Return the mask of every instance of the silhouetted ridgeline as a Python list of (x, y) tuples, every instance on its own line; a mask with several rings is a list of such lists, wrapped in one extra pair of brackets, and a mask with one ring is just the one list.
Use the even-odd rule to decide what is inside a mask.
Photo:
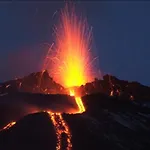
[(29, 75), (22, 78), (9, 81), (6, 82), (1, 84), (0, 87), (0, 92), (1, 94), (5, 93), (20, 92), (40, 93), (51, 94), (59, 94), (64, 93), (64, 87), (54, 81), (49, 75), (47, 71), (43, 71), (45, 72), (41, 72), (33, 73)]
[[(96, 79), (92, 82), (90, 83), (86, 83), (86, 84), (79, 87), (76, 87), (76, 93), (77, 93), (82, 96), (89, 94), (96, 93), (103, 93), (107, 95), (118, 96), (123, 100), (129, 99), (132, 100), (141, 100), (145, 101), (150, 100), (150, 87), (145, 86), (137, 82), (130, 82), (122, 80), (120, 80), (113, 76), (109, 75), (105, 75), (102, 80)], [(49, 75), (47, 71), (43, 71), (45, 72), (39, 72), (30, 74), (30, 75), (23, 78), (13, 80), (0, 84), (0, 94), (2, 95), (7, 93), (22, 92), (38, 93), (53, 94), (66, 94), (69, 92), (63, 86), (55, 82)]]
[(120, 97), (120, 99), (124, 100), (128, 99), (133, 100), (150, 100), (150, 87), (145, 86), (137, 82), (130, 82), (122, 80), (120, 80), (113, 76), (109, 75), (105, 75), (103, 78), (103, 80), (95, 79), (93, 82), (85, 84), (83, 87), (82, 85), (78, 91), (81, 93), (82, 96), (89, 94), (96, 93), (103, 93), (107, 95), (118, 96)]

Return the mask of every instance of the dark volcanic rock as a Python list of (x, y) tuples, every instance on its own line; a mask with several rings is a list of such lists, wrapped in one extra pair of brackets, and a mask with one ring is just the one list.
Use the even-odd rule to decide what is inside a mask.
[[(120, 99), (125, 100), (127, 99), (141, 101), (141, 100), (145, 101), (149, 101), (150, 99), (150, 87), (145, 86), (137, 82), (130, 82), (122, 80), (120, 80), (113, 76), (109, 75), (105, 75), (102, 80), (96, 79), (92, 82), (75, 88), (77, 93), (82, 96), (89, 94), (96, 93), (103, 93), (108, 95), (119, 96)], [(21, 92), (37, 93), (52, 94), (67, 94), (67, 89), (66, 89), (62, 86), (54, 81), (49, 75), (47, 71), (45, 71), (41, 72), (33, 73), (23, 78), (18, 79), (5, 82), (0, 84), (0, 95), (4, 95), (8, 93)]]
[(56, 140), (56, 136), (54, 128), (49, 116), (47, 113), (36, 113), (38, 114), (29, 115), (25, 117), (16, 123), (11, 129), (0, 132), (0, 149), (3, 150), (11, 150), (9, 149), (18, 150), (37, 150), (48, 149), (55, 150)]
[[(76, 92), (83, 96), (82, 100), (86, 109), (85, 113), (79, 114), (63, 114), (63, 117), (69, 126), (72, 136), (73, 150), (145, 150), (149, 150), (150, 148), (150, 87), (144, 86), (137, 82), (131, 82), (120, 80), (115, 77), (109, 75), (105, 75), (102, 80), (95, 79), (94, 81), (80, 87), (76, 87)], [(8, 113), (10, 116), (14, 113), (20, 115), (19, 111), (16, 110), (9, 112), (12, 107), (16, 108), (18, 106), (22, 109), (21, 105), (23, 101), (23, 106), (27, 104), (28, 109), (30, 105), (38, 107), (42, 110), (46, 108), (50, 108), (51, 106), (59, 108), (66, 109), (66, 105), (64, 106), (67, 95), (61, 96), (63, 95), (43, 95), (49, 93), (66, 93), (63, 87), (55, 82), (49, 76), (47, 72), (40, 72), (38, 73), (34, 73), (21, 79), (6, 82), (2, 84), (0, 89), (1, 93), (0, 100), (0, 125), (4, 124), (5, 119)], [(37, 149), (48, 149), (55, 150), (56, 146), (56, 135), (51, 121), (47, 113), (39, 113), (35, 114), (32, 114), (25, 117), (20, 120), (11, 128), (0, 132), (0, 150), (16, 149), (14, 150), (26, 149), (30, 150)], [(74, 99), (68, 96), (68, 102), (71, 98), (71, 102), (67, 104), (70, 108), (75, 105)], [(9, 104), (9, 108), (5, 109), (6, 104)], [(21, 93), (17, 91), (27, 92), (31, 93)], [(45, 93), (43, 94), (32, 94), (34, 93)], [(66, 139), (64, 135), (62, 139)]]
[(93, 82), (85, 84), (84, 86), (79, 87), (78, 92), (83, 96), (87, 94), (98, 93), (103, 93), (107, 95), (111, 95), (111, 91), (114, 97), (115, 96), (119, 96), (120, 99), (124, 100), (128, 99), (132, 100), (136, 100), (141, 101), (141, 100), (145, 101), (149, 101), (150, 99), (150, 87), (145, 86), (137, 82), (130, 82), (122, 80), (120, 80), (113, 76), (109, 75), (105, 75), (103, 78), (103, 80), (95, 79)]
[(104, 94), (95, 94), (93, 95), (86, 96), (82, 98), (86, 108), (86, 112), (82, 114), (72, 115), (63, 115), (68, 124), (71, 129), (72, 133), (73, 150), (89, 150), (93, 149), (110, 150), (150, 150), (150, 127), (149, 129), (150, 121), (150, 109), (141, 106), (133, 103), (132, 101), (121, 101), (114, 97), (110, 97)]
[(22, 78), (9, 81), (8, 81), (4, 83), (0, 84), (0, 94), (2, 95), (6, 93), (22, 92), (37, 93), (54, 94), (64, 94), (64, 87), (54, 81), (49, 75), (47, 71), (45, 71), (41, 72), (33, 73), (29, 75)]
[[(149, 127), (150, 123), (150, 109), (137, 104), (130, 100), (126, 101), (121, 101), (116, 97), (111, 97), (104, 94), (94, 94), (92, 95), (88, 95), (82, 98), (86, 108), (86, 112), (79, 114), (63, 114), (63, 117), (69, 126), (72, 136), (73, 150), (95, 150), (99, 149), (104, 150), (150, 150), (150, 131)], [(0, 149), (4, 150), (11, 149), (9, 148), (18, 150), (22, 148), (20, 147), (30, 150), (34, 149), (48, 149), (55, 150), (56, 142), (56, 136), (51, 122), (49, 116), (45, 113), (38, 113), (29, 115), (17, 122), (18, 123), (8, 130), (0, 132)]]
[(75, 101), (74, 97), (68, 96), (70, 95), (54, 94), (41, 94), (25, 93), (21, 93), (17, 92), (19, 93), (10, 93), (4, 96), (0, 96), (0, 128), (11, 121), (15, 121), (28, 114), (40, 111), (46, 110), (54, 112), (67, 112), (74, 111), (78, 109), (76, 104)]

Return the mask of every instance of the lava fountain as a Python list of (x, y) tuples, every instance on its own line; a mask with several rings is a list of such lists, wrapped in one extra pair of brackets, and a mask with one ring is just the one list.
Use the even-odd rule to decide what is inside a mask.
[[(96, 58), (92, 58), (91, 50), (92, 40), (92, 28), (89, 27), (86, 20), (80, 15), (79, 17), (75, 11), (75, 7), (71, 3), (67, 3), (64, 10), (63, 8), (60, 12), (60, 16), (59, 25), (54, 27), (55, 41), (50, 47), (44, 64), (44, 70), (46, 69), (53, 76), (54, 80), (58, 82), (62, 85), (68, 89), (68, 94), (75, 97), (75, 99), (78, 109), (76, 112), (69, 112), (72, 113), (83, 113), (85, 110), (85, 108), (81, 98), (75, 91), (75, 87), (83, 85), (93, 80), (95, 76), (93, 70), (92, 72), (93, 67), (93, 63)], [(48, 112), (54, 126), (56, 132), (57, 138), (57, 143), (56, 150), (62, 149), (61, 141), (63, 141), (62, 136), (64, 132), (67, 136), (67, 144), (66, 149), (71, 150), (72, 146), (71, 141), (71, 133), (67, 124), (64, 120), (61, 113)]]
[(86, 20), (82, 16), (78, 16), (75, 11), (75, 7), (70, 4), (67, 4), (64, 9), (61, 10), (60, 14), (60, 18), (59, 25), (54, 27), (55, 39), (55, 43), (51, 46), (48, 54), (49, 64), (47, 69), (51, 75), (53, 75), (55, 81), (59, 82), (61, 84), (65, 87), (70, 88), (68, 87), (79, 86), (93, 80), (94, 76), (91, 68), (92, 68), (93, 62), (96, 58), (92, 59), (91, 57), (91, 53), (92, 33), (92, 28), (89, 27)]
[(55, 42), (50, 46), (47, 56), (45, 60), (44, 69), (47, 69), (49, 73), (53, 76), (54, 80), (58, 82), (65, 87), (69, 89), (68, 95), (75, 96), (76, 102), (79, 108), (79, 112), (81, 113), (81, 112), (85, 111), (81, 98), (77, 96), (73, 87), (83, 85), (93, 80), (95, 75), (93, 71), (92, 72), (93, 66), (93, 62), (94, 62), (96, 58), (92, 57), (91, 49), (92, 41), (92, 28), (89, 27), (87, 23), (86, 19), (84, 19), (82, 15), (77, 15), (75, 8), (71, 3), (67, 3), (65, 7), (65, 9), (60, 10), (60, 16), (59, 25), (54, 27)]
[[(78, 111), (70, 113), (83, 113), (85, 110), (84, 104), (82, 103), (82, 99), (78, 96), (76, 95), (74, 87), (76, 86), (80, 86), (87, 83), (88, 82), (92, 81), (94, 76), (91, 74), (93, 73), (91, 69), (94, 61), (96, 59), (91, 59), (91, 53), (90, 48), (92, 40), (92, 34), (91, 29), (88, 25), (86, 19), (83, 19), (82, 16), (78, 17), (78, 16), (75, 12), (75, 7), (67, 3), (64, 10), (63, 8), (60, 13), (60, 19), (59, 26), (55, 26), (54, 30), (55, 36), (55, 43), (52, 44), (49, 49), (44, 65), (44, 69), (47, 69), (49, 73), (53, 76), (54, 80), (58, 82), (64, 86), (65, 87), (69, 89), (68, 94), (75, 97), (75, 100), (78, 107)], [(56, 150), (60, 150), (62, 148), (61, 143), (62, 139), (61, 137), (64, 132), (67, 136), (67, 145), (66, 149), (69, 150), (72, 148), (71, 139), (71, 134), (69, 130), (69, 128), (67, 124), (63, 119), (62, 115), (59, 113), (50, 113), (48, 112), (50, 117), (52, 121), (56, 132), (57, 138), (57, 143)]]

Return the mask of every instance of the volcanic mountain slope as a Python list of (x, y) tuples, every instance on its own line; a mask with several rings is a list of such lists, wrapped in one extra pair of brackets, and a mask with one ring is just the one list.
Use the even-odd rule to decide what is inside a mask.
[(0, 96), (0, 128), (1, 128), (7, 124), (12, 121), (15, 121), (23, 117), (28, 114), (37, 112), (42, 111), (49, 111), (49, 110), (53, 112), (68, 112), (74, 111), (78, 109), (76, 104), (74, 98), (68, 95), (55, 94), (51, 94), (25, 93), (17, 92), (19, 93), (14, 92), (16, 93), (10, 93), (6, 95), (2, 96)]
[(95, 94), (93, 95), (86, 96), (82, 98), (82, 99), (86, 107), (86, 112), (80, 116), (80, 114), (76, 115), (65, 115), (64, 118), (67, 122), (72, 131), (72, 139), (74, 147), (73, 149), (78, 150), (86, 149), (93, 150), (91, 149), (114, 150), (130, 150), (128, 149), (137, 150), (146, 150), (150, 149), (150, 127), (149, 129), (150, 121), (150, 109), (145, 107), (141, 107), (138, 103), (134, 103), (131, 101), (121, 101), (114, 97), (110, 97), (104, 94)]
[[(91, 83), (87, 83), (86, 85), (76, 88), (76, 91), (83, 95), (82, 100), (86, 109), (85, 113), (79, 114), (63, 114), (63, 118), (68, 125), (70, 129), (72, 135), (72, 139), (73, 150), (99, 150), (97, 149), (106, 150), (150, 150), (150, 111), (149, 107), (150, 99), (150, 88), (142, 85), (136, 82), (131, 82), (120, 80), (115, 77), (109, 75), (105, 75), (103, 80), (96, 79)], [(47, 149), (56, 150), (56, 133), (50, 117), (47, 112), (40, 112), (38, 113), (30, 114), (18, 120), (15, 125), (8, 129), (0, 131), (0, 150), (5, 150), (16, 149), (14, 150), (26, 149), (30, 150), (37, 149)], [(60, 105), (64, 105), (62, 101), (67, 99), (67, 96), (63, 95), (43, 95), (38, 93), (38, 90), (34, 92), (29, 90), (30, 94), (28, 93), (20, 93), (18, 88), (10, 88), (6, 96), (6, 82), (2, 86), (2, 95), (0, 96), (1, 124), (4, 124), (2, 118), (7, 118), (6, 114), (3, 115), (3, 105), (9, 98), (10, 108), (15, 100), (20, 99), (18, 100), (25, 99), (22, 101), (29, 101), (30, 104), (34, 104), (38, 105), (38, 102), (41, 107), (41, 111), (45, 106), (49, 107), (52, 103), (61, 99)], [(34, 81), (36, 77), (34, 74), (31, 75), (24, 78), (30, 78)], [(17, 82), (15, 81), (9, 81), (9, 85), (11, 83), (11, 87), (15, 87), (13, 83)], [(53, 81), (58, 87), (62, 87), (64, 93), (65, 89), (60, 85)], [(29, 83), (24, 81), (24, 85), (30, 85), (30, 80)], [(26, 92), (26, 88), (22, 88), (22, 92)], [(5, 112), (9, 114), (8, 109), (5, 109)], [(44, 79), (50, 78), (49, 75)], [(71, 101), (70, 106), (74, 105)], [(75, 101), (69, 98), (68, 100)], [(33, 90), (33, 87), (29, 89)], [(32, 111), (27, 113), (33, 113)]]
[[(86, 84), (79, 87), (76, 87), (76, 92), (80, 94), (79, 95), (83, 96), (88, 94), (97, 93), (102, 92), (100, 93), (105, 93), (106, 95), (119, 96), (120, 98), (125, 100), (130, 98), (132, 100), (144, 100), (146, 101), (150, 99), (150, 87), (144, 86), (137, 82), (130, 82), (122, 80), (120, 80), (113, 76), (109, 75), (105, 75), (102, 80), (96, 79), (92, 82)], [(5, 95), (9, 93), (20, 92), (38, 93), (47, 94), (68, 94), (66, 89), (61, 85), (55, 82), (52, 77), (50, 77), (48, 72), (45, 69), (45, 71), (34, 73), (22, 78), (9, 81), (0, 84), (0, 92), (1, 96)]]
[(49, 76), (48, 72), (44, 70), (45, 71), (33, 73), (29, 75), (22, 78), (17, 79), (8, 81), (1, 84), (0, 85), (0, 93), (1, 95), (5, 95), (6, 93), (23, 92), (37, 93), (54, 94), (59, 94), (64, 93), (64, 87), (57, 83)]
[(43, 113), (39, 113), (35, 114), (31, 114), (18, 121), (11, 129), (1, 131), (0, 142), (1, 144), (0, 149), (3, 150), (12, 149), (16, 150), (23, 149), (21, 150), (29, 149), (33, 149), (31, 150), (38, 149), (55, 149), (56, 141), (56, 136), (55, 131), (48, 115), (49, 114)]
[[(141, 150), (150, 150), (150, 131), (149, 127), (150, 123), (150, 110), (146, 107), (141, 106), (137, 103), (133, 103), (133, 101), (121, 101), (115, 97), (111, 97), (104, 94), (98, 94), (88, 95), (82, 98), (87, 110), (81, 114), (63, 114), (63, 117), (68, 124), (71, 131), (72, 136), (72, 140), (73, 150), (95, 150), (99, 149), (104, 150)], [(40, 113), (31, 114), (23, 118), (17, 122), (14, 126), (7, 130), (0, 131), (0, 149), (2, 150), (13, 149), (17, 150), (22, 149), (48, 149), (55, 150), (56, 142), (56, 137), (53, 125), (47, 113), (42, 112)]]

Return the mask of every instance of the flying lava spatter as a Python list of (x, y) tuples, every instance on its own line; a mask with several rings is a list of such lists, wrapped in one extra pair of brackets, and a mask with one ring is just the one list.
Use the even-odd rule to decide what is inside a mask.
[[(91, 29), (88, 25), (85, 19), (80, 15), (80, 17), (76, 14), (75, 9), (75, 8), (72, 4), (68, 3), (67, 3), (64, 9), (61, 10), (60, 19), (59, 25), (54, 28), (55, 37), (55, 41), (49, 48), (47, 56), (45, 60), (45, 67), (53, 77), (55, 81), (59, 82), (61, 84), (65, 87), (69, 89), (68, 95), (76, 97), (75, 98), (75, 100), (78, 107), (78, 110), (74, 113), (82, 113), (86, 110), (85, 109), (84, 105), (80, 96), (77, 96), (73, 87), (82, 85), (93, 80), (94, 75), (91, 69), (92, 69), (93, 61), (96, 59), (91, 59), (91, 53), (90, 48), (92, 40), (92, 34)], [(64, 131), (63, 132), (62, 127), (67, 129), (66, 133), (68, 138), (67, 146), (67, 150), (71, 149), (72, 146), (71, 141), (71, 134), (69, 128), (66, 123), (62, 123), (64, 122), (62, 115), (59, 113), (49, 113), (51, 119), (55, 128), (57, 137), (57, 143), (56, 150), (60, 150), (61, 148), (61, 135)], [(73, 113), (75, 112), (70, 112)]]
[(92, 43), (92, 28), (89, 27), (86, 20), (81, 15), (77, 15), (76, 11), (75, 10), (75, 6), (69, 3), (70, 4), (67, 3), (64, 9), (61, 10), (59, 24), (54, 27), (55, 41), (50, 47), (47, 58), (49, 60), (45, 61), (48, 62), (47, 68), (46, 68), (53, 77), (55, 81), (56, 81), (62, 85), (67, 88), (75, 86), (79, 86), (93, 80), (94, 73), (92, 70), (93, 60), (94, 62), (95, 58), (92, 59), (91, 47)]
[[(92, 74), (92, 70), (91, 70), (94, 59), (92, 61), (91, 57), (91, 53), (90, 49), (92, 36), (92, 33), (86, 21), (86, 19), (81, 18), (83, 17), (78, 17), (78, 16), (75, 12), (74, 6), (70, 5), (69, 6), (68, 2), (64, 9), (61, 10), (59, 26), (56, 26), (54, 30), (55, 34), (55, 41), (50, 48), (47, 55), (45, 62), (47, 62), (46, 66), (48, 66), (48, 68), (46, 68), (49, 72), (54, 78), (54, 80), (60, 83), (65, 87), (69, 89), (70, 89), (68, 94), (75, 97), (75, 100), (78, 107), (78, 109), (75, 113), (82, 113), (86, 110), (85, 109), (84, 105), (80, 96), (77, 96), (73, 87), (78, 86), (80, 86), (92, 80), (93, 78)], [(72, 148), (71, 139), (71, 134), (69, 130), (69, 128), (66, 123), (62, 123), (64, 122), (62, 115), (59, 113), (49, 113), (54, 126), (56, 131), (57, 139), (57, 143), (56, 150), (60, 150), (61, 148), (61, 135), (64, 131), (62, 128), (67, 129), (67, 133), (66, 130), (65, 132), (67, 135), (68, 139), (67, 140), (67, 145), (66, 149), (68, 150)]]

